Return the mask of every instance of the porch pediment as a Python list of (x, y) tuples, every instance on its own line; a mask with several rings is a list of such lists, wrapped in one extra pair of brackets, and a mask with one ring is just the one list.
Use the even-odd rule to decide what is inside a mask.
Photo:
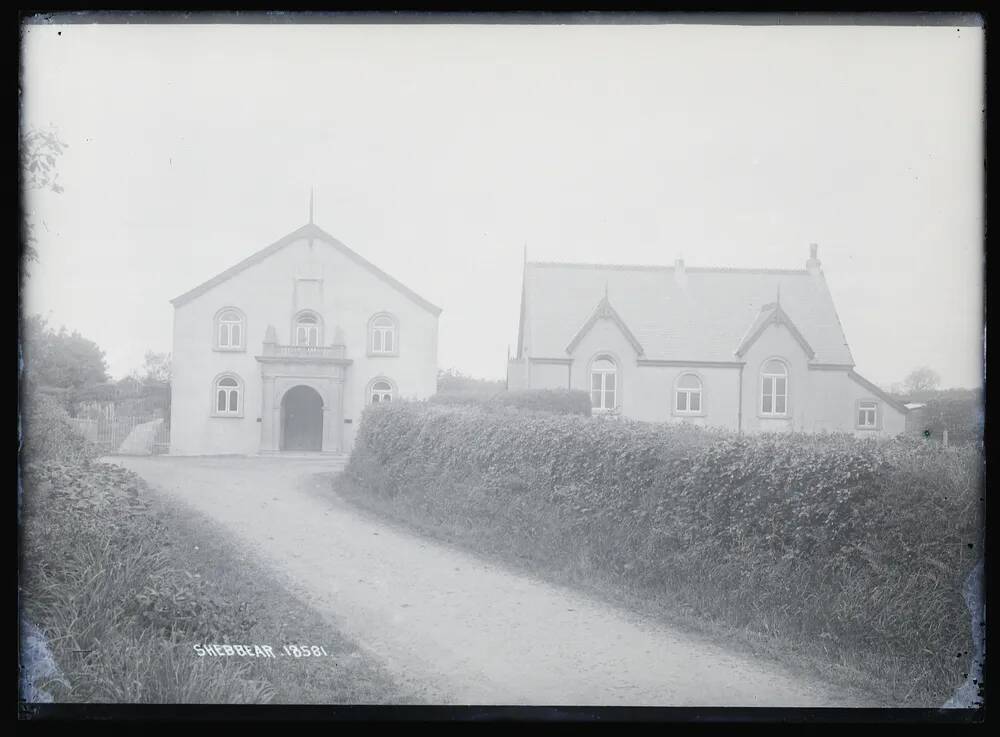
[(307, 351), (301, 346), (275, 346), (278, 350), (255, 357), (261, 368), (261, 378), (292, 376), (310, 377), (341, 382), (345, 381), (347, 369), (354, 361), (343, 357), (343, 346), (311, 347)]
[(354, 361), (345, 357), (346, 349), (343, 345), (320, 346), (282, 345), (274, 343), (265, 343), (261, 355), (255, 356), (260, 363), (290, 363), (299, 364), (308, 363), (349, 365)]

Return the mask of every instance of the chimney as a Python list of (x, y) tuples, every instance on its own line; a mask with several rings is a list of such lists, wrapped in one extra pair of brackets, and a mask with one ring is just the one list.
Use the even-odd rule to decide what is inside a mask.
[(810, 246), (810, 257), (806, 263), (806, 268), (810, 274), (817, 275), (821, 272), (821, 263), (818, 257), (818, 245), (813, 242)]
[(676, 284), (682, 287), (686, 285), (686, 273), (685, 264), (683, 259), (676, 259), (674, 265), (674, 279)]

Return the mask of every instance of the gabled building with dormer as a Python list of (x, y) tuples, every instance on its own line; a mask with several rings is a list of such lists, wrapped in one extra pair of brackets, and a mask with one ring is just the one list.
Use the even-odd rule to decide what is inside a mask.
[(589, 392), (594, 414), (613, 414), (650, 422), (686, 422), (747, 432), (848, 432), (861, 436), (895, 435), (904, 431), (907, 408), (858, 374), (814, 246), (803, 270), (715, 268), (689, 268), (679, 259), (672, 267), (535, 262), (525, 260), (517, 348), (506, 369), (508, 388), (571, 388)]

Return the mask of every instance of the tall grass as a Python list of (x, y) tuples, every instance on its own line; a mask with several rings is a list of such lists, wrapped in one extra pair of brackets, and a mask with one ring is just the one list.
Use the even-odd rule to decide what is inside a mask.
[(34, 684), (58, 701), (184, 703), (256, 703), (269, 701), (274, 691), (267, 682), (251, 676), (248, 666), (235, 661), (215, 662), (191, 656), (191, 639), (202, 637), (241, 636), (254, 624), (235, 608), (213, 598), (204, 583), (170, 566), (168, 532), (150, 511), (148, 503), (140, 494), (141, 479), (115, 466), (92, 461), (93, 451), (73, 432), (61, 410), (43, 399), (33, 403), (25, 422), (27, 456), (23, 459), (20, 591), (21, 617), (41, 630), (59, 668), (46, 682)]

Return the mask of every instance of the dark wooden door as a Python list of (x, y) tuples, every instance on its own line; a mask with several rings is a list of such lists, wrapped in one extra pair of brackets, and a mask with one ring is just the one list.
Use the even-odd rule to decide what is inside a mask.
[(322, 449), (323, 417), (322, 397), (313, 389), (305, 386), (297, 386), (287, 392), (282, 400), (283, 434), (282, 450), (318, 451)]

